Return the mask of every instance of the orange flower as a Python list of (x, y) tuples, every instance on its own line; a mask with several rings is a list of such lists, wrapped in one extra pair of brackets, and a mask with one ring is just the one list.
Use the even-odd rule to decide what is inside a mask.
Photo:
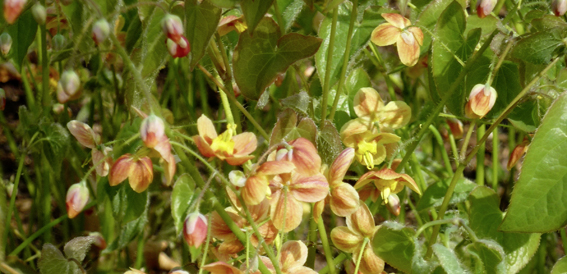
[(411, 118), (411, 109), (404, 101), (391, 101), (386, 105), (376, 90), (372, 88), (361, 88), (356, 94), (353, 101), (354, 110), (358, 117), (359, 117), (365, 121), (373, 122), (378, 122), (381, 131), (396, 129), (398, 129), (408, 124)]
[(307, 260), (308, 250), (306, 246), (303, 242), (299, 241), (288, 241), (284, 243), (281, 249), (281, 255), (279, 261), (280, 266), (282, 273), (287, 274), (316, 274), (317, 272), (307, 267), (303, 266)]
[(140, 193), (146, 190), (153, 179), (153, 167), (150, 158), (146, 156), (140, 158), (133, 156), (130, 154), (126, 154), (118, 158), (111, 168), (109, 176), (109, 183), (111, 186), (115, 186), (121, 183), (127, 178), (129, 179), (129, 183), (133, 190)]
[(352, 253), (355, 261), (362, 253), (362, 256), (359, 270), (363, 273), (367, 274), (376, 273), (382, 273), (384, 266), (384, 261), (374, 254), (371, 245), (372, 240), (377, 227), (375, 226), (374, 219), (369, 209), (365, 203), (361, 202), (359, 208), (352, 214), (346, 217), (347, 226), (342, 226), (334, 228), (331, 232), (331, 239), (336, 247), (341, 250), (348, 253)]
[(258, 168), (256, 170), (254, 174), (248, 178), (247, 178), (244, 186), (241, 190), (242, 197), (244, 201), (247, 205), (257, 205), (265, 199), (266, 195), (270, 194), (270, 190), (268, 187), (269, 183), (269, 179), (276, 175), (279, 175), (285, 173), (289, 173), (295, 169), (295, 165), (291, 162), (285, 161), (270, 161), (264, 163)]
[(72, 135), (75, 137), (80, 144), (88, 148), (91, 148), (92, 158), (93, 165), (96, 165), (96, 172), (99, 176), (103, 177), (108, 175), (109, 169), (113, 162), (111, 154), (112, 148), (100, 145), (100, 136), (94, 132), (94, 131), (90, 126), (77, 120), (73, 120), (67, 123), (67, 127)]
[(403, 190), (404, 186), (408, 186), (412, 190), (421, 195), (421, 191), (413, 179), (408, 174), (400, 174), (391, 169), (385, 168), (378, 171), (370, 171), (361, 176), (353, 188), (363, 192), (358, 192), (362, 199), (366, 199), (369, 195), (372, 196), (373, 201), (376, 201), (378, 191), (382, 197), (384, 203), (388, 203), (390, 194), (396, 194)]
[(382, 13), (382, 17), (388, 22), (380, 25), (374, 29), (371, 35), (371, 41), (378, 46), (385, 46), (397, 44), (397, 49), (401, 62), (405, 65), (410, 67), (415, 65), (419, 59), (420, 51), (420, 46), (422, 45), (424, 36), (420, 28), (411, 26), (411, 22), (406, 18), (398, 14), (390, 13)]
[(469, 99), (465, 107), (465, 116), (471, 119), (480, 119), (484, 117), (493, 107), (495, 103), (497, 96), (496, 90), (492, 87), (487, 85), (482, 84), (478, 84), (473, 87), (469, 96)]
[(229, 165), (240, 165), (255, 157), (250, 154), (257, 148), (257, 141), (256, 136), (252, 133), (247, 132), (235, 135), (237, 125), (229, 124), (226, 131), (218, 136), (211, 120), (202, 114), (197, 123), (199, 135), (192, 137), (202, 155), (206, 157), (216, 157), (222, 160), (226, 160)]

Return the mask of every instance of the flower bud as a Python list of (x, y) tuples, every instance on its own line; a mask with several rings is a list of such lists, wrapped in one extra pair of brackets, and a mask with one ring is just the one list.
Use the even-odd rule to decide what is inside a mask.
[(88, 189), (85, 184), (85, 182), (81, 182), (72, 185), (69, 189), (66, 196), (66, 206), (68, 215), (71, 220), (78, 215), (83, 209), (86, 205), (89, 199), (89, 193)]
[(400, 201), (399, 197), (395, 194), (392, 194), (388, 196), (388, 199), (387, 208), (390, 212), (390, 213), (396, 216), (398, 216), (399, 215), (401, 210)]
[(478, 17), (483, 18), (490, 14), (493, 10), (497, 2), (497, 0), (478, 0), (477, 3), (477, 7), (476, 5)]
[(203, 214), (197, 213), (190, 213), (187, 217), (184, 223), (183, 234), (184, 238), (188, 245), (197, 248), (199, 248), (203, 243), (206, 240), (208, 224), (207, 219)]
[(165, 126), (163, 120), (157, 116), (151, 113), (148, 117), (144, 119), (140, 128), (140, 134), (143, 141), (146, 147), (151, 148), (155, 147), (161, 140), (165, 135)]
[(567, 9), (567, 0), (554, 0), (552, 3), (552, 9), (555, 15), (559, 17), (559, 16), (563, 16), (566, 13)]
[(489, 86), (482, 84), (476, 84), (473, 88), (469, 96), (469, 100), (466, 105), (465, 110), (465, 116), (472, 119), (479, 119), (484, 117), (493, 107), (495, 103), (497, 97), (497, 93), (495, 89)]
[(22, 11), (27, 1), (28, 0), (4, 0), (4, 16), (6, 20), (9, 24), (13, 24), (16, 20)]
[(101, 19), (94, 23), (92, 31), (92, 37), (96, 44), (98, 45), (102, 43), (108, 38), (110, 31), (110, 26), (108, 22), (104, 19)]
[(461, 139), (463, 136), (464, 132), (463, 127), (463, 123), (459, 120), (454, 118), (450, 118), (446, 120), (450, 130), (452, 134), (455, 139)]
[(36, 3), (32, 8), (32, 14), (36, 22), (40, 25), (41, 25), (45, 24), (46, 20), (46, 10), (44, 6), (39, 3)]
[(233, 171), (229, 172), (229, 181), (235, 186), (240, 187), (244, 187), (247, 179), (245, 175), (242, 171), (238, 170), (231, 170)]
[(57, 87), (57, 98), (60, 103), (64, 103), (75, 97), (80, 87), (80, 80), (77, 74), (72, 70), (66, 70), (62, 75)]
[(6, 101), (6, 95), (4, 89), (0, 88), (0, 111), (3, 111), (5, 109)]
[(106, 248), (107, 244), (103, 236), (100, 232), (92, 232), (88, 235), (94, 239), (93, 244), (95, 246), (102, 250)]
[(94, 149), (96, 147), (95, 134), (90, 126), (82, 122), (75, 120), (73, 120), (67, 123), (67, 127), (70, 132), (77, 140), (80, 144), (88, 148)]
[(52, 38), (52, 49), (58, 51), (63, 49), (65, 45), (65, 37), (59, 33)]
[(6, 32), (5, 32), (0, 35), (0, 50), (2, 54), (2, 55), (6, 56), (9, 52), (11, 48), (13, 42), (11, 36)]
[(181, 20), (178, 16), (170, 14), (167, 14), (163, 19), (161, 23), (162, 25), (162, 29), (169, 39), (173, 40), (173, 42), (178, 43), (179, 43), (184, 31), (183, 26), (183, 24)]
[(522, 156), (527, 152), (528, 148), (529, 142), (527, 138), (524, 138), (524, 140), (514, 148), (510, 155), (507, 165), (507, 169), (510, 170), (514, 167)]
[(113, 149), (109, 147), (105, 147), (103, 144), (102, 149), (102, 151), (95, 148), (92, 151), (92, 159), (93, 165), (96, 165), (96, 172), (98, 176), (104, 177), (108, 175), (109, 171), (111, 165), (113, 160), (111, 154), (112, 150)]
[(172, 40), (168, 38), (166, 41), (166, 43), (168, 51), (172, 57), (176, 58), (180, 58), (184, 57), (188, 55), (190, 51), (190, 45), (187, 39), (183, 36), (179, 39), (180, 43), (178, 44), (176, 43)]

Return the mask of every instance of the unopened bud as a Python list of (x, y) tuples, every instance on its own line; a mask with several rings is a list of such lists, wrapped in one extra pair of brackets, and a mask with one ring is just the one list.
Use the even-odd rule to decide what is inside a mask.
[(92, 232), (88, 235), (94, 239), (93, 244), (94, 245), (100, 249), (102, 249), (101, 250), (106, 248), (107, 244), (104, 238), (100, 232)]
[(476, 5), (478, 17), (483, 18), (490, 14), (493, 10), (497, 2), (497, 0), (481, 0), (477, 1), (477, 7)]
[(203, 244), (206, 239), (207, 235), (208, 222), (206, 217), (202, 214), (198, 213), (190, 213), (187, 217), (184, 223), (183, 235), (185, 240), (189, 246), (194, 246), (192, 247), (199, 248)]
[(6, 56), (9, 52), (11, 48), (12, 44), (13, 41), (11, 35), (6, 32), (5, 32), (0, 35), (0, 50), (2, 54), (2, 55)]
[(529, 140), (525, 137), (524, 140), (514, 148), (510, 155), (507, 165), (507, 169), (510, 170), (514, 167), (521, 158), (527, 151), (528, 150)]
[(94, 23), (92, 31), (92, 37), (96, 44), (98, 45), (104, 42), (108, 37), (110, 33), (110, 26), (108, 22), (104, 19), (101, 19)]
[(493, 107), (495, 103), (497, 97), (497, 93), (495, 89), (489, 86), (482, 84), (476, 84), (473, 88), (469, 96), (469, 100), (466, 105), (465, 110), (465, 116), (471, 119), (476, 119), (483, 118)]
[(447, 123), (451, 132), (455, 139), (460, 139), (462, 138), (464, 133), (463, 124), (460, 120), (453, 118), (449, 118), (448, 120), (447, 118)]
[(62, 35), (58, 33), (52, 39), (52, 47), (53, 49), (58, 51), (63, 49), (65, 45), (65, 37)]
[(85, 182), (80, 182), (82, 183), (77, 183), (72, 185), (69, 189), (66, 196), (66, 206), (68, 215), (70, 219), (75, 217), (83, 210), (87, 203), (89, 199), (89, 193), (88, 189), (85, 184)]
[(4, 89), (0, 88), (0, 111), (3, 111), (5, 109), (6, 101), (6, 95)]
[(166, 40), (166, 45), (169, 53), (172, 57), (176, 58), (180, 58), (184, 57), (188, 55), (191, 49), (190, 45), (187, 39), (183, 36), (180, 37), (179, 44), (168, 38)]
[(183, 26), (183, 24), (181, 20), (178, 16), (170, 14), (167, 14), (162, 20), (161, 25), (162, 23), (162, 29), (169, 39), (173, 40), (173, 42), (178, 43), (179, 43), (184, 31)]
[(398, 216), (399, 215), (401, 210), (400, 201), (399, 197), (395, 194), (392, 194), (388, 196), (388, 199), (387, 208), (390, 212), (390, 213), (396, 216)]
[(555, 15), (559, 17), (559, 16), (563, 16), (566, 13), (567, 9), (567, 0), (554, 0), (552, 3), (552, 9)]
[(44, 6), (39, 3), (36, 3), (32, 8), (32, 14), (36, 22), (40, 25), (41, 25), (45, 24), (46, 20), (46, 10)]
[(146, 147), (151, 148), (155, 147), (162, 139), (165, 135), (165, 126), (163, 120), (157, 116), (153, 114), (151, 114), (143, 120), (140, 130), (141, 139), (142, 139)]
[(4, 0), (4, 16), (6, 20), (9, 24), (13, 24), (21, 13), (27, 1), (28, 0)]
[(66, 70), (62, 75), (57, 87), (57, 98), (60, 103), (64, 103), (71, 99), (73, 99), (77, 93), (80, 87), (80, 80), (77, 74), (72, 70)]
[(238, 170), (234, 170), (230, 172), (229, 173), (229, 181), (235, 186), (240, 187), (244, 187), (246, 183), (247, 178), (243, 172)]

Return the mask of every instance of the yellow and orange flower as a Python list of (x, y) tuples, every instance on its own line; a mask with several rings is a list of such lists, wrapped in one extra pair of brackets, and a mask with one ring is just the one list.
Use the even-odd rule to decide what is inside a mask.
[(398, 129), (408, 124), (411, 118), (411, 109), (404, 101), (391, 101), (385, 105), (384, 102), (377, 91), (372, 88), (369, 87), (365, 88), (361, 88), (356, 94), (353, 101), (354, 110), (358, 117), (365, 121), (374, 122), (378, 123), (381, 131), (390, 131), (394, 129)]
[(396, 194), (403, 190), (404, 186), (408, 186), (413, 191), (421, 195), (421, 191), (413, 179), (409, 175), (396, 173), (393, 169), (385, 168), (378, 171), (370, 171), (361, 176), (355, 185), (354, 188), (358, 190), (362, 200), (366, 200), (369, 196), (375, 202), (379, 194), (382, 198), (384, 203), (388, 203), (390, 194)]
[(419, 27), (412, 26), (411, 21), (399, 14), (389, 13), (383, 13), (382, 16), (387, 22), (378, 26), (378, 27), (374, 29), (371, 35), (371, 41), (378, 46), (386, 46), (396, 44), (399, 57), (403, 64), (410, 67), (415, 65), (419, 59), (420, 51), (420, 47), (423, 43), (423, 33)]
[(125, 179), (129, 179), (129, 183), (133, 190), (139, 193), (145, 191), (153, 180), (153, 167), (150, 158), (146, 156), (142, 157), (133, 156), (130, 154), (125, 154), (118, 158), (112, 167), (109, 174), (109, 183), (112, 187), (122, 183)]
[(192, 137), (202, 155), (206, 157), (216, 157), (222, 160), (226, 160), (227, 163), (231, 165), (241, 165), (255, 156), (249, 155), (257, 148), (257, 141), (256, 137), (253, 133), (247, 132), (236, 135), (236, 125), (232, 124), (229, 124), (226, 131), (222, 134), (218, 135), (211, 120), (203, 114), (197, 121), (199, 135)]

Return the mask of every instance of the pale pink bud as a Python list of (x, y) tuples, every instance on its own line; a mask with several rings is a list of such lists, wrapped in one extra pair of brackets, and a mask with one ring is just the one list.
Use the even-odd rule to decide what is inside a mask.
[(165, 135), (165, 126), (163, 120), (157, 116), (152, 114), (143, 120), (140, 129), (140, 134), (143, 141), (146, 147), (151, 148), (155, 147), (161, 140)]
[(178, 16), (170, 14), (167, 14), (163, 19), (161, 23), (162, 25), (162, 29), (169, 39), (173, 40), (173, 42), (178, 43), (179, 43), (184, 31), (183, 24), (181, 20)]
[(4, 0), (4, 16), (6, 20), (9, 24), (13, 24), (21, 13), (27, 1), (28, 0)]
[(11, 48), (12, 44), (13, 41), (11, 36), (7, 33), (5, 32), (0, 35), (0, 50), (2, 54), (2, 55), (6, 56), (9, 52)]
[(36, 3), (32, 8), (32, 14), (36, 22), (41, 25), (45, 24), (46, 20), (46, 10), (44, 6), (38, 3)]
[(566, 13), (567, 9), (567, 0), (554, 0), (552, 3), (552, 9), (555, 15), (559, 17), (559, 16), (563, 16)]
[(202, 214), (198, 213), (190, 213), (187, 217), (184, 223), (183, 235), (185, 240), (189, 246), (192, 246), (196, 248), (200, 247), (206, 239), (207, 235), (208, 222), (206, 217)]
[(110, 33), (110, 26), (108, 22), (104, 19), (101, 19), (94, 23), (92, 31), (92, 37), (96, 44), (98, 45), (104, 42), (108, 37)]
[(70, 219), (75, 217), (83, 210), (87, 203), (89, 199), (89, 193), (88, 189), (85, 184), (85, 182), (80, 182), (82, 183), (77, 183), (72, 185), (69, 189), (66, 196), (66, 206), (68, 215)]
[(497, 0), (481, 0), (477, 1), (477, 7), (476, 5), (478, 17), (483, 18), (490, 14), (493, 10), (497, 2)]
[(88, 148), (94, 149), (96, 147), (95, 134), (90, 126), (82, 122), (75, 120), (73, 120), (67, 123), (67, 127), (70, 132), (77, 140), (80, 144)]
[(400, 201), (399, 197), (395, 194), (392, 194), (388, 196), (388, 199), (387, 208), (390, 212), (390, 213), (396, 216), (397, 216), (400, 214), (401, 208)]
[(4, 89), (0, 88), (0, 111), (3, 111), (5, 109), (6, 101), (6, 95)]
[(476, 84), (473, 88), (469, 96), (469, 100), (466, 105), (465, 110), (465, 114), (468, 118), (475, 119), (483, 118), (493, 107), (495, 103), (497, 97), (497, 93), (495, 89), (489, 86), (482, 84)]
[(80, 86), (80, 80), (77, 74), (72, 70), (66, 70), (62, 75), (58, 83), (57, 90), (57, 98), (60, 103), (64, 103), (75, 97), (78, 93)]

